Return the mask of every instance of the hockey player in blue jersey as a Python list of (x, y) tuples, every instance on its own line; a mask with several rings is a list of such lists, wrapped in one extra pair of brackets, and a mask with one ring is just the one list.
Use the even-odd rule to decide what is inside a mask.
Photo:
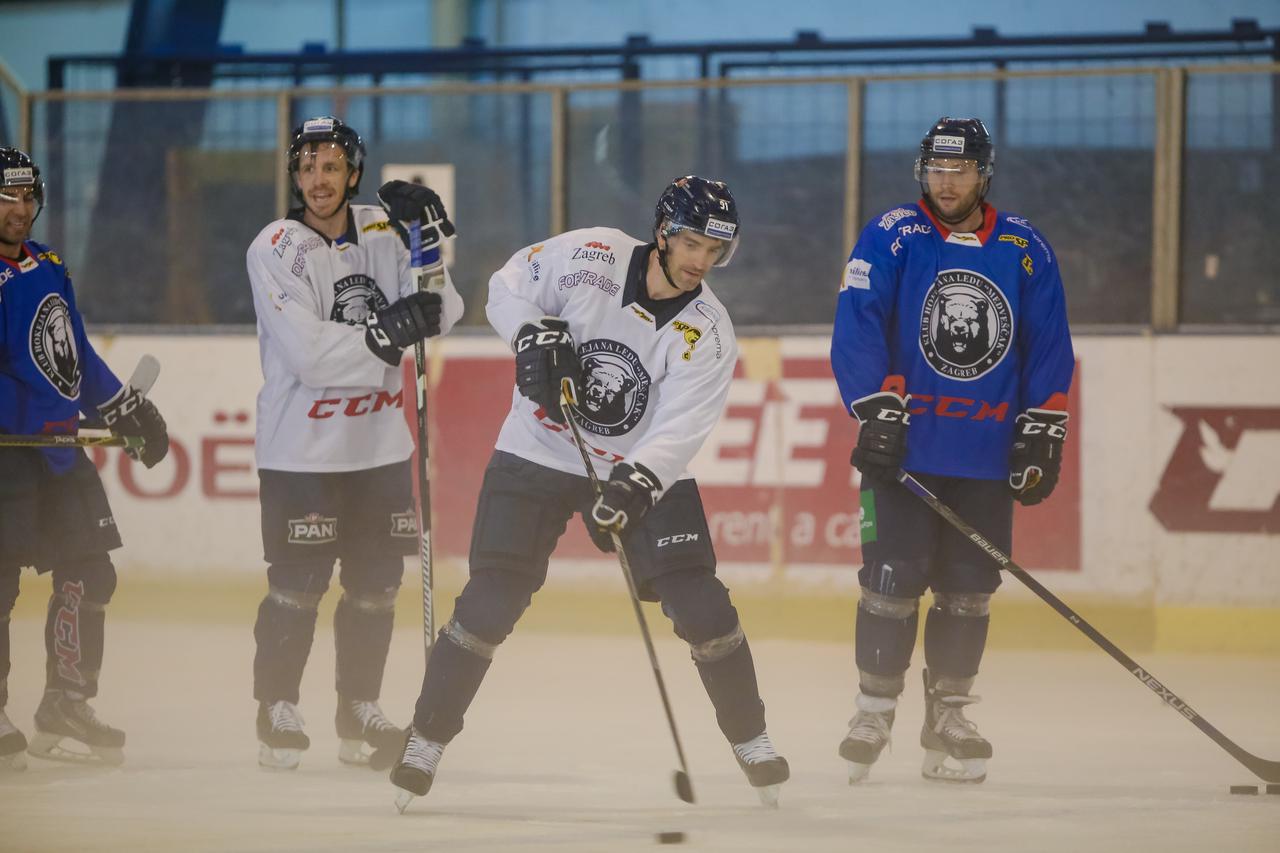
[[(86, 700), (96, 695), (103, 652), (104, 612), (117, 583), (109, 552), (122, 544), (98, 472), (81, 448), (34, 449), (0, 446), (0, 769), (24, 767), (23, 750), (44, 758), (116, 764), (123, 760), (124, 733), (99, 721)], [(126, 451), (150, 468), (165, 456), (168, 446), (166, 426), (153, 403), (121, 383), (88, 343), (69, 274), (58, 254), (28, 237), (44, 202), (42, 173), (27, 154), (12, 148), (0, 148), (0, 433), (23, 435), (76, 433), (81, 413), (103, 421), (115, 434), (142, 437), (142, 446)], [(53, 589), (46, 622), (47, 671), (45, 692), (35, 715), (35, 735), (30, 744), (4, 713), (10, 664), (9, 618), (19, 592), (19, 573), (22, 566), (34, 566), (39, 573), (51, 572)], [(64, 749), (63, 739), (79, 742), (88, 750)]]
[(927, 588), (934, 592), (924, 627), (926, 719), (921, 734), (926, 779), (981, 783), (993, 748), (964, 714), (987, 640), (990, 597), (1000, 583), (999, 566), (894, 480), (899, 468), (909, 471), (1006, 553), (1010, 551), (1014, 500), (1029, 506), (1048, 498), (1058, 479), (1067, 422), (1066, 401), (1075, 363), (1057, 261), (1046, 239), (1023, 218), (997, 210), (984, 201), (993, 176), (994, 147), (981, 120), (943, 118), (923, 138), (915, 169), (923, 198), (871, 219), (852, 250), (840, 289), (831, 350), (832, 366), (846, 408), (861, 424), (851, 462), (861, 473), (863, 565), (855, 637), (859, 684), (855, 715), (838, 752), (849, 762), (850, 783), (864, 779), (887, 742), (916, 640), (919, 600)]

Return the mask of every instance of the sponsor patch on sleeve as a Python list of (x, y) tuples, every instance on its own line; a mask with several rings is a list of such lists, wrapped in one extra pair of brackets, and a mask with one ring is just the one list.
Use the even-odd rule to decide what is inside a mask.
[(870, 262), (853, 257), (847, 264), (841, 290), (848, 288), (863, 289), (870, 289), (870, 277), (872, 266)]

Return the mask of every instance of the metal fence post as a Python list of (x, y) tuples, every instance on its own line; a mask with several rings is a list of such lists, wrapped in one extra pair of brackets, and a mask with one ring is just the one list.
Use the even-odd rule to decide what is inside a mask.
[(1168, 68), (1156, 71), (1156, 134), (1154, 152), (1151, 325), (1154, 332), (1171, 332), (1177, 329), (1179, 317), (1182, 192), (1183, 180), (1182, 160), (1185, 141), (1185, 109), (1186, 73), (1184, 68)]

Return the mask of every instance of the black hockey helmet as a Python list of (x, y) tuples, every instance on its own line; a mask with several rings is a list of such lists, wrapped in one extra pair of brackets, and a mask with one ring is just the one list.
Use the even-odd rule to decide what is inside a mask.
[[(919, 155), (915, 161), (914, 174), (926, 203), (935, 216), (949, 225), (961, 222), (981, 206), (989, 189), (994, 170), (995, 150), (991, 135), (982, 121), (977, 118), (954, 118), (943, 116), (934, 124), (921, 140)], [(977, 171), (983, 182), (974, 205), (958, 218), (947, 220), (933, 201), (926, 177), (930, 171), (955, 171), (954, 167), (932, 164), (941, 160), (971, 160), (976, 163)]]
[(292, 133), (288, 153), (288, 170), (292, 192), (297, 200), (302, 201), (295, 176), (299, 168), (301, 155), (309, 144), (330, 142), (341, 148), (357, 175), (356, 183), (345, 191), (348, 201), (358, 193), (366, 151), (364, 142), (356, 131), (334, 116), (319, 116), (304, 120)]
[(665, 238), (681, 230), (687, 230), (727, 242), (728, 246), (714, 265), (720, 267), (728, 264), (737, 247), (739, 238), (739, 216), (735, 201), (725, 182), (709, 180), (698, 176), (691, 175), (675, 179), (663, 192), (655, 208), (654, 234)]
[(45, 185), (40, 170), (29, 155), (16, 148), (0, 147), (0, 195), (7, 200), (16, 201), (16, 197), (6, 191), (11, 187), (20, 187), (31, 188), (37, 205), (36, 215), (32, 218), (33, 223), (43, 208), (45, 200)]

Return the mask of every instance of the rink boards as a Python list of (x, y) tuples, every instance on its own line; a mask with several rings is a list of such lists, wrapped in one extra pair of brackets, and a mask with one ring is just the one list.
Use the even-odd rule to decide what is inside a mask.
[[(1280, 363), (1280, 339), (1257, 336), (1102, 336), (1076, 338), (1077, 372), (1071, 395), (1071, 432), (1061, 485), (1051, 501), (1017, 515), (1014, 557), (1059, 593), (1171, 614), (1212, 631), (1215, 624), (1274, 626), (1280, 603), (1280, 388), (1272, 366)], [(856, 429), (841, 407), (822, 337), (746, 339), (725, 414), (691, 467), (702, 489), (722, 569), (738, 592), (819, 596), (855, 592), (859, 528), (856, 475), (847, 464)], [(255, 397), (261, 381), (256, 339), (249, 335), (99, 337), (93, 342), (119, 373), (127, 373), (145, 351), (157, 355), (164, 368), (153, 394), (170, 427), (173, 452), (159, 467), (148, 472), (115, 451), (95, 451), (127, 546), (116, 558), (123, 569), (197, 575), (262, 572), (253, 440)], [(457, 336), (431, 347), (431, 419), (436, 551), (446, 566), (464, 561), (480, 477), (509, 404), (513, 369), (507, 349), (494, 338)], [(578, 527), (571, 524), (555, 563), (558, 583), (591, 585), (602, 563)], [(930, 416), (966, 417), (978, 403), (958, 398), (929, 401)], [(400, 401), (412, 417), (413, 394)]]

